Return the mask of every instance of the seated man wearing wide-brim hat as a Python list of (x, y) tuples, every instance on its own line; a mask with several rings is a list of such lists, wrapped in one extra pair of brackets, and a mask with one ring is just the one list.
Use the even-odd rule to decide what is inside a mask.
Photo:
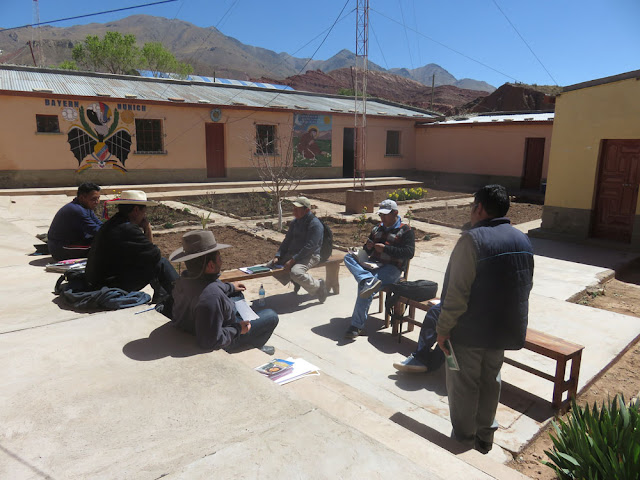
[(138, 190), (122, 191), (120, 198), (112, 201), (118, 208), (118, 212), (104, 224), (93, 241), (86, 267), (87, 280), (93, 288), (98, 289), (105, 286), (120, 288), (127, 291), (139, 291), (149, 283), (154, 289), (154, 303), (161, 301), (170, 294), (178, 274), (168, 260), (163, 258), (158, 247), (152, 243), (152, 230), (146, 215), (148, 206), (157, 206), (157, 202), (147, 200), (145, 192)]
[(239, 282), (226, 283), (219, 280), (222, 265), (221, 250), (231, 246), (217, 243), (213, 233), (208, 230), (187, 232), (182, 239), (183, 246), (172, 253), (169, 258), (173, 262), (185, 261), (187, 269), (176, 283), (172, 294), (173, 298), (172, 323), (177, 327), (196, 336), (199, 346), (204, 349), (234, 351), (252, 347), (258, 348), (272, 356), (275, 348), (265, 345), (280, 320), (275, 310), (267, 309), (257, 312), (259, 318), (251, 321), (242, 320), (235, 306), (236, 301), (243, 298), (244, 285)]

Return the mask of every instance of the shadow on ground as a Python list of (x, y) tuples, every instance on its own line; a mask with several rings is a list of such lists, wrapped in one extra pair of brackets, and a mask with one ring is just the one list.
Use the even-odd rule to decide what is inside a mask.
[(144, 361), (149, 361), (161, 359), (167, 357), (182, 358), (204, 353), (207, 353), (198, 347), (195, 340), (195, 337), (179, 330), (172, 326), (170, 322), (168, 322), (152, 331), (147, 338), (143, 338), (131, 341), (125, 345), (122, 350), (125, 355), (133, 360)]

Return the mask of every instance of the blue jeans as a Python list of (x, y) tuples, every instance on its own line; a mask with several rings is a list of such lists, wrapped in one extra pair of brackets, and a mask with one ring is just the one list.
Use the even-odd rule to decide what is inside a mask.
[(436, 329), (437, 323), (441, 310), (441, 303), (430, 309), (427, 313), (421, 327), (417, 348), (417, 350), (413, 353), (414, 357), (427, 367), (430, 372), (438, 369), (443, 364), (445, 359), (444, 354), (437, 344), (434, 350), (431, 349), (437, 341), (437, 334)]
[[(256, 312), (259, 318), (251, 321), (251, 327), (248, 333), (237, 337), (233, 343), (228, 347), (224, 349), (228, 352), (230, 352), (252, 348), (260, 348), (264, 346), (271, 336), (279, 322), (279, 318), (276, 312), (271, 309), (266, 309)], [(240, 294), (231, 298), (236, 301), (244, 298), (244, 295)], [(242, 321), (242, 318), (236, 310), (236, 322)]]
[[(387, 285), (395, 283), (400, 279), (402, 273), (395, 265), (386, 264), (375, 270), (367, 270), (361, 266), (353, 255), (347, 254), (344, 258), (344, 263), (358, 283), (358, 294), (361, 291), (363, 282), (372, 278), (376, 278), (381, 281), (381, 285), (379, 286), (378, 290)], [(366, 299), (358, 298), (356, 301), (352, 315), (351, 325), (360, 329), (364, 329), (368, 315), (368, 311), (371, 304), (374, 293)]]

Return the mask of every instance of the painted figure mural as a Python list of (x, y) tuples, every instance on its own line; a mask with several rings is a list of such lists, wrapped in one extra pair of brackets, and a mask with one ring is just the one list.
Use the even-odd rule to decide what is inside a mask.
[[(92, 167), (105, 168), (109, 167), (123, 172), (127, 171), (124, 165), (128, 157), (131, 147), (131, 135), (127, 128), (119, 126), (120, 114), (117, 109), (112, 110), (107, 104), (100, 102), (89, 105), (86, 110), (86, 116), (84, 107), (79, 106), (79, 114), (72, 108), (67, 108), (61, 113), (64, 119), (74, 121), (79, 118), (80, 124), (74, 123), (68, 131), (68, 141), (70, 149), (78, 161), (77, 173)], [(132, 114), (128, 110), (125, 114)]]
[(304, 114), (295, 114), (294, 119), (293, 139), (294, 149), (294, 165), (300, 167), (331, 167), (331, 136), (332, 128), (330, 115)]

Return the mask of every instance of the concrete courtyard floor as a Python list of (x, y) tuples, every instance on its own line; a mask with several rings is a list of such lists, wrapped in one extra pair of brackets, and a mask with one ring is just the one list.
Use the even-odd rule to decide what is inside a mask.
[[(45, 232), (54, 213), (71, 198), (59, 193), (43, 196), (21, 192), (21, 196), (0, 195), (0, 290), (2, 297), (0, 312), (0, 478), (389, 478), (401, 475), (416, 478), (524, 478), (503, 465), (552, 418), (551, 383), (505, 364), (503, 371), (503, 393), (498, 411), (497, 446), (486, 457), (474, 451), (461, 451), (451, 439), (443, 370), (421, 375), (398, 374), (391, 364), (415, 349), (417, 329), (398, 343), (373, 307), (365, 335), (353, 341), (343, 340), (355, 299), (356, 285), (345, 268), (341, 269), (340, 295), (331, 295), (323, 305), (306, 294), (297, 295), (273, 279), (266, 280), (267, 306), (278, 311), (281, 321), (270, 343), (276, 347), (276, 357), (301, 357), (320, 368), (321, 373), (280, 387), (252, 370), (271, 358), (253, 349), (237, 354), (200, 352), (192, 338), (173, 329), (155, 310), (136, 315), (144, 306), (112, 312), (79, 313), (66, 309), (51, 292), (59, 275), (43, 271), (50, 257), (31, 256), (36, 233)], [(635, 258), (634, 254), (533, 238), (536, 265), (530, 315), (531, 327), (585, 345), (580, 376), (581, 389), (640, 334), (640, 319), (565, 302), (568, 298), (612, 273), (611, 269)], [(442, 283), (449, 255), (458, 235), (456, 230), (430, 225), (418, 225), (440, 235), (429, 242), (419, 242), (409, 278), (427, 278)], [(553, 373), (554, 365), (529, 351), (509, 352), (510, 356)], [(215, 225), (236, 222), (257, 234), (274, 235), (251, 223), (217, 217)], [(344, 215), (336, 205), (316, 202), (321, 213)], [(249, 281), (246, 297), (256, 300), (259, 281)], [(518, 227), (525, 231), (540, 225), (534, 222)]]

